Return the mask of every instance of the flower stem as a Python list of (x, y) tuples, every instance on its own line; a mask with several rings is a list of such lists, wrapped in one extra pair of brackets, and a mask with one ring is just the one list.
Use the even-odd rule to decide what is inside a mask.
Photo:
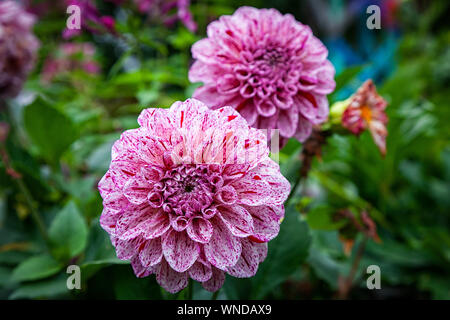
[(193, 280), (191, 279), (189, 279), (188, 288), (187, 296), (187, 300), (193, 300)]
[(24, 196), (27, 203), (31, 212), (31, 214), (37, 225), (38, 229), (47, 245), (48, 243), (49, 245), (49, 239), (44, 222), (41, 216), (34, 206), (34, 202), (30, 193), (28, 189), (22, 179), (23, 178), (19, 178), (15, 179), (20, 190)]
[(211, 298), (211, 300), (217, 300), (217, 299), (220, 289), (218, 289), (218, 290), (214, 292)]

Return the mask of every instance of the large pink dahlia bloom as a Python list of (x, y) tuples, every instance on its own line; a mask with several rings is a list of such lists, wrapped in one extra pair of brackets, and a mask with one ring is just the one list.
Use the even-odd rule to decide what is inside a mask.
[(282, 140), (293, 137), (303, 142), (310, 134), (313, 125), (323, 123), (328, 118), (328, 103), (326, 95), (332, 92), (335, 87), (334, 77), (335, 69), (327, 59), (328, 51), (321, 41), (314, 37), (310, 28), (296, 21), (292, 15), (283, 15), (274, 9), (257, 9), (249, 7), (241, 7), (231, 16), (224, 16), (209, 25), (207, 31), (208, 37), (197, 42), (192, 48), (192, 55), (196, 60), (190, 69), (189, 78), (191, 82), (201, 82), (205, 84), (194, 92), (194, 97), (204, 101), (210, 108), (217, 108), (227, 105), (232, 106), (244, 116), (252, 127), (268, 129), (279, 129)]
[(175, 103), (169, 109), (145, 109), (138, 118), (140, 127), (123, 133), (112, 149), (112, 161), (108, 171), (99, 183), (104, 209), (100, 219), (101, 225), (110, 235), (119, 259), (130, 260), (135, 273), (140, 278), (154, 273), (159, 284), (168, 291), (174, 293), (186, 287), (189, 277), (201, 283), (206, 290), (215, 291), (222, 286), (226, 273), (236, 277), (251, 277), (256, 273), (259, 263), (265, 259), (267, 252), (267, 243), (278, 234), (280, 220), (284, 214), (283, 204), (290, 190), (289, 182), (281, 175), (278, 165), (270, 158), (265, 135), (259, 130), (249, 127), (246, 121), (232, 107), (224, 107), (215, 111), (209, 109), (202, 103), (194, 99)]

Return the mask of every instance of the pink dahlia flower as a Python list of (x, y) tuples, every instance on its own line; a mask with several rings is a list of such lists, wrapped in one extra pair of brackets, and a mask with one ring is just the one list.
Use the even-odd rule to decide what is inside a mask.
[(370, 131), (375, 143), (383, 156), (386, 154), (386, 138), (388, 133), (386, 126), (388, 119), (385, 110), (387, 103), (377, 92), (372, 80), (367, 80), (350, 99), (349, 105), (342, 114), (342, 125), (354, 134), (359, 136), (366, 128)]
[(195, 91), (194, 97), (204, 101), (210, 108), (217, 108), (227, 105), (234, 107), (254, 128), (279, 129), (282, 143), (292, 136), (303, 142), (310, 134), (313, 125), (323, 123), (328, 117), (328, 103), (326, 95), (332, 92), (335, 87), (334, 77), (335, 69), (327, 59), (328, 51), (321, 41), (314, 37), (310, 28), (296, 21), (292, 15), (283, 15), (274, 9), (257, 9), (249, 7), (241, 7), (231, 16), (223, 16), (217, 21), (211, 23), (207, 29), (208, 37), (195, 43), (192, 48), (193, 57), (197, 59), (190, 69), (189, 78), (191, 82), (204, 82), (202, 86)]
[(267, 243), (279, 233), (279, 223), (284, 214), (283, 204), (290, 190), (289, 182), (282, 176), (276, 163), (269, 158), (265, 135), (261, 131), (249, 127), (247, 123), (233, 108), (225, 107), (215, 111), (209, 109), (202, 103), (194, 99), (174, 103), (170, 109), (145, 109), (137, 119), (141, 127), (123, 133), (112, 149), (112, 161), (108, 171), (99, 183), (104, 209), (100, 219), (101, 226), (109, 233), (119, 259), (130, 260), (135, 273), (140, 278), (154, 273), (159, 284), (172, 294), (187, 286), (189, 277), (200, 282), (208, 291), (216, 291), (222, 286), (226, 273), (235, 277), (250, 277), (255, 275), (259, 264), (265, 259), (267, 252)]
[(32, 28), (35, 22), (34, 16), (28, 13), (15, 1), (4, 1), (0, 3), (0, 98), (15, 97), (20, 91), (28, 75), (33, 68), (36, 57), (36, 52), (39, 47), (39, 42), (32, 32)]

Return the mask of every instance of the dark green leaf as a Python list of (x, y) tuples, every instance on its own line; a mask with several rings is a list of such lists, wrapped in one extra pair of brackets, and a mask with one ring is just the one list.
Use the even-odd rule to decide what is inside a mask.
[(44, 254), (44, 255), (35, 256), (28, 259), (24, 261), (15, 268), (13, 272), (12, 276), (15, 281), (27, 281), (40, 279), (56, 274), (62, 267), (62, 265), (49, 255)]
[(307, 256), (311, 239), (308, 227), (306, 222), (300, 220), (301, 216), (291, 204), (286, 211), (286, 217), (282, 223), (279, 235), (273, 240), (269, 244), (268, 256), (264, 262), (260, 264), (259, 269), (256, 275), (252, 280), (252, 298), (259, 299), (263, 298), (272, 290), (295, 272)]
[(85, 220), (79, 211), (74, 202), (71, 201), (57, 214), (52, 223), (49, 232), (50, 239), (54, 247), (54, 253), (59, 258), (65, 259), (73, 257), (77, 255), (83, 251), (87, 242), (87, 235), (88, 231)]
[(77, 138), (77, 131), (71, 120), (59, 111), (51, 106), (44, 100), (38, 96), (34, 102), (26, 107), (23, 114), (23, 118), (25, 128), (32, 142), (37, 146), (44, 157), (51, 162), (57, 162), (60, 157)]

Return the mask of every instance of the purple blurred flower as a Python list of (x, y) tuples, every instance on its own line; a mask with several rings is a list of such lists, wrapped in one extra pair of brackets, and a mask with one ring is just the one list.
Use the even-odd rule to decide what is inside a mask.
[[(167, 25), (171, 25), (177, 21), (181, 21), (190, 31), (195, 32), (197, 28), (197, 26), (189, 9), (190, 4), (190, 0), (170, 0), (166, 1), (162, 0), (133, 0), (137, 6), (139, 11), (142, 13), (150, 14), (154, 16), (163, 16), (163, 22)], [(171, 14), (171, 12), (174, 8), (176, 10), (176, 14)]]
[(59, 47), (55, 56), (50, 56), (46, 61), (43, 68), (41, 76), (42, 81), (46, 83), (51, 82), (57, 75), (76, 70), (82, 70), (87, 73), (92, 74), (97, 74), (100, 72), (100, 68), (98, 64), (94, 59), (95, 51), (95, 47), (88, 43), (65, 43)]
[(36, 56), (36, 52), (39, 47), (39, 42), (32, 32), (32, 28), (35, 21), (34, 16), (26, 12), (17, 2), (8, 0), (0, 3), (0, 98), (15, 97), (20, 91), (29, 73), (34, 66)]

